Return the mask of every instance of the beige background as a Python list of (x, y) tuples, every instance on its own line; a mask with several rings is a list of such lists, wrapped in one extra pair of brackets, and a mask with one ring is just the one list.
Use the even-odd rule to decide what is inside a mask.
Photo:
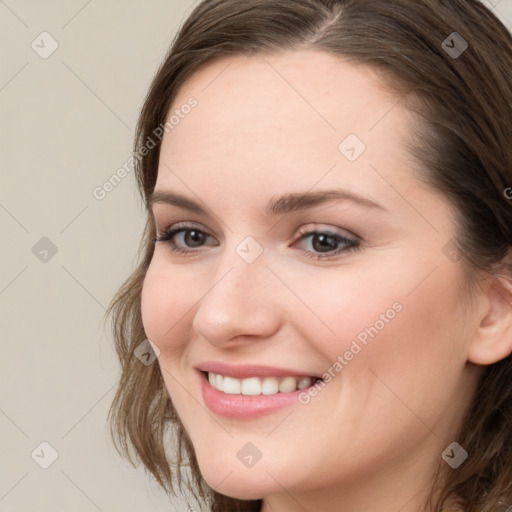
[[(1, 153), (0, 223), (2, 230), (2, 264), (0, 274), (1, 356), (0, 363), (0, 512), (108, 512), (185, 511), (188, 507), (183, 499), (166, 497), (141, 469), (135, 470), (117, 456), (107, 434), (106, 417), (119, 371), (109, 332), (101, 323), (106, 305), (132, 268), (143, 223), (142, 210), (131, 173), (100, 201), (92, 195), (130, 156), (134, 126), (149, 84), (178, 26), (194, 6), (193, 0), (53, 0), (0, 0), (1, 65), (0, 70), (0, 127)], [(512, 0), (493, 0), (491, 6), (512, 28)], [(46, 470), (37, 465), (51, 462), (51, 449), (39, 443), (47, 441), (59, 456)], [(58, 43), (56, 52), (46, 55)]]

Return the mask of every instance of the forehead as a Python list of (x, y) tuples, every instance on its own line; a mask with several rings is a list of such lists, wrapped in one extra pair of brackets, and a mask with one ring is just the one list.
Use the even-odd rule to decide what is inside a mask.
[[(171, 167), (177, 174), (184, 173), (195, 183), (204, 183), (205, 178), (212, 184), (226, 187), (231, 183), (247, 184), (247, 193), (258, 183), (265, 183), (277, 189), (291, 186), (290, 179), (300, 188), (309, 188), (326, 174), (339, 185), (349, 184), (353, 190), (367, 191), (375, 180), (375, 171), (369, 164), (385, 173), (391, 163), (395, 173), (409, 174), (410, 163), (403, 145), (409, 133), (410, 119), (396, 97), (390, 94), (375, 72), (370, 67), (346, 63), (340, 58), (323, 52), (298, 50), (279, 54), (226, 58), (209, 64), (198, 71), (182, 86), (169, 112), (169, 117), (193, 96), (198, 105), (186, 115), (181, 114), (179, 123), (164, 136), (157, 184), (169, 184), (177, 179), (162, 167)], [(350, 160), (344, 152), (354, 146), (357, 160)], [(329, 171), (334, 165), (336, 169), (335, 177)]]
[[(198, 99), (199, 104), (194, 117), (216, 119), (215, 131), (221, 138), (226, 132), (233, 136), (245, 125), (245, 129), (240, 135), (249, 132), (253, 135), (263, 134), (273, 128), (287, 128), (283, 135), (293, 132), (302, 133), (318, 133), (322, 136), (339, 136), (348, 130), (358, 131), (362, 134), (372, 129), (396, 102), (396, 98), (387, 92), (382, 82), (370, 67), (346, 63), (339, 57), (320, 51), (301, 51), (297, 50), (275, 55), (258, 55), (251, 57), (235, 57), (213, 62), (196, 72), (182, 87), (171, 109), (179, 108), (192, 95)], [(199, 129), (198, 136), (206, 132), (211, 136), (211, 130), (201, 122), (194, 127)]]

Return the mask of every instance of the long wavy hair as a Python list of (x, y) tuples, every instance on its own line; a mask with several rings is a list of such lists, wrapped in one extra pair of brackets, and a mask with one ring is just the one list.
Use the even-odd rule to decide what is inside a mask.
[[(262, 501), (243, 501), (223, 496), (210, 489), (201, 476), (192, 444), (177, 415), (165, 387), (158, 364), (142, 365), (133, 352), (146, 337), (141, 318), (141, 288), (154, 251), (155, 228), (147, 201), (156, 183), (161, 139), (155, 129), (164, 125), (179, 88), (198, 70), (215, 60), (243, 55), (252, 56), (261, 52), (280, 53), (300, 48), (321, 50), (355, 64), (367, 65), (380, 74), (383, 86), (389, 87), (406, 108), (418, 115), (420, 129), (410, 150), (418, 164), (418, 176), (448, 198), (456, 211), (457, 233), (455, 244), (472, 288), (477, 270), (512, 279), (512, 266), (507, 256), (512, 245), (512, 202), (505, 192), (512, 186), (512, 38), (506, 27), (479, 0), (203, 0), (198, 4), (179, 31), (152, 82), (140, 115), (135, 138), (135, 175), (147, 212), (147, 222), (141, 241), (137, 267), (109, 304), (115, 346), (121, 365), (120, 381), (108, 416), (116, 448), (134, 464), (141, 462), (167, 492), (191, 490), (199, 501), (215, 512), (259, 511)], [(456, 470), (445, 471), (441, 457), (428, 505), (433, 510), (438, 511), (455, 495), (465, 512), (495, 512), (512, 505), (512, 355), (485, 368), (457, 438), (471, 457)], [(141, 151), (150, 138), (156, 143), (151, 151)]]

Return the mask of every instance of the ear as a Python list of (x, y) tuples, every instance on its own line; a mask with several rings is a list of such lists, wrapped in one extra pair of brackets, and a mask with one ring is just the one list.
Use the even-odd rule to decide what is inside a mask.
[(484, 296), (483, 307), (480, 311), (480, 323), (469, 346), (468, 355), (468, 361), (480, 365), (489, 365), (497, 362), (509, 356), (512, 352), (512, 277), (499, 276), (501, 277), (493, 277), (491, 281), (485, 284), (486, 288), (481, 292)]

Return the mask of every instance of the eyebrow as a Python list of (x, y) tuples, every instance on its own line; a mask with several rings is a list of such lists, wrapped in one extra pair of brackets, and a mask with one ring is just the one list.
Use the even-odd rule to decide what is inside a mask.
[[(348, 191), (347, 190), (331, 190), (314, 192), (294, 193), (290, 193), (270, 200), (265, 209), (266, 214), (270, 216), (276, 216), (298, 211), (308, 210), (322, 204), (338, 201), (347, 201), (366, 208), (377, 209), (388, 212), (386, 208), (380, 204), (368, 198), (360, 196)], [(150, 196), (147, 201), (148, 208), (151, 209), (155, 203), (162, 203), (176, 206), (207, 217), (209, 213), (206, 208), (193, 200), (184, 196), (168, 191), (154, 191)]]

